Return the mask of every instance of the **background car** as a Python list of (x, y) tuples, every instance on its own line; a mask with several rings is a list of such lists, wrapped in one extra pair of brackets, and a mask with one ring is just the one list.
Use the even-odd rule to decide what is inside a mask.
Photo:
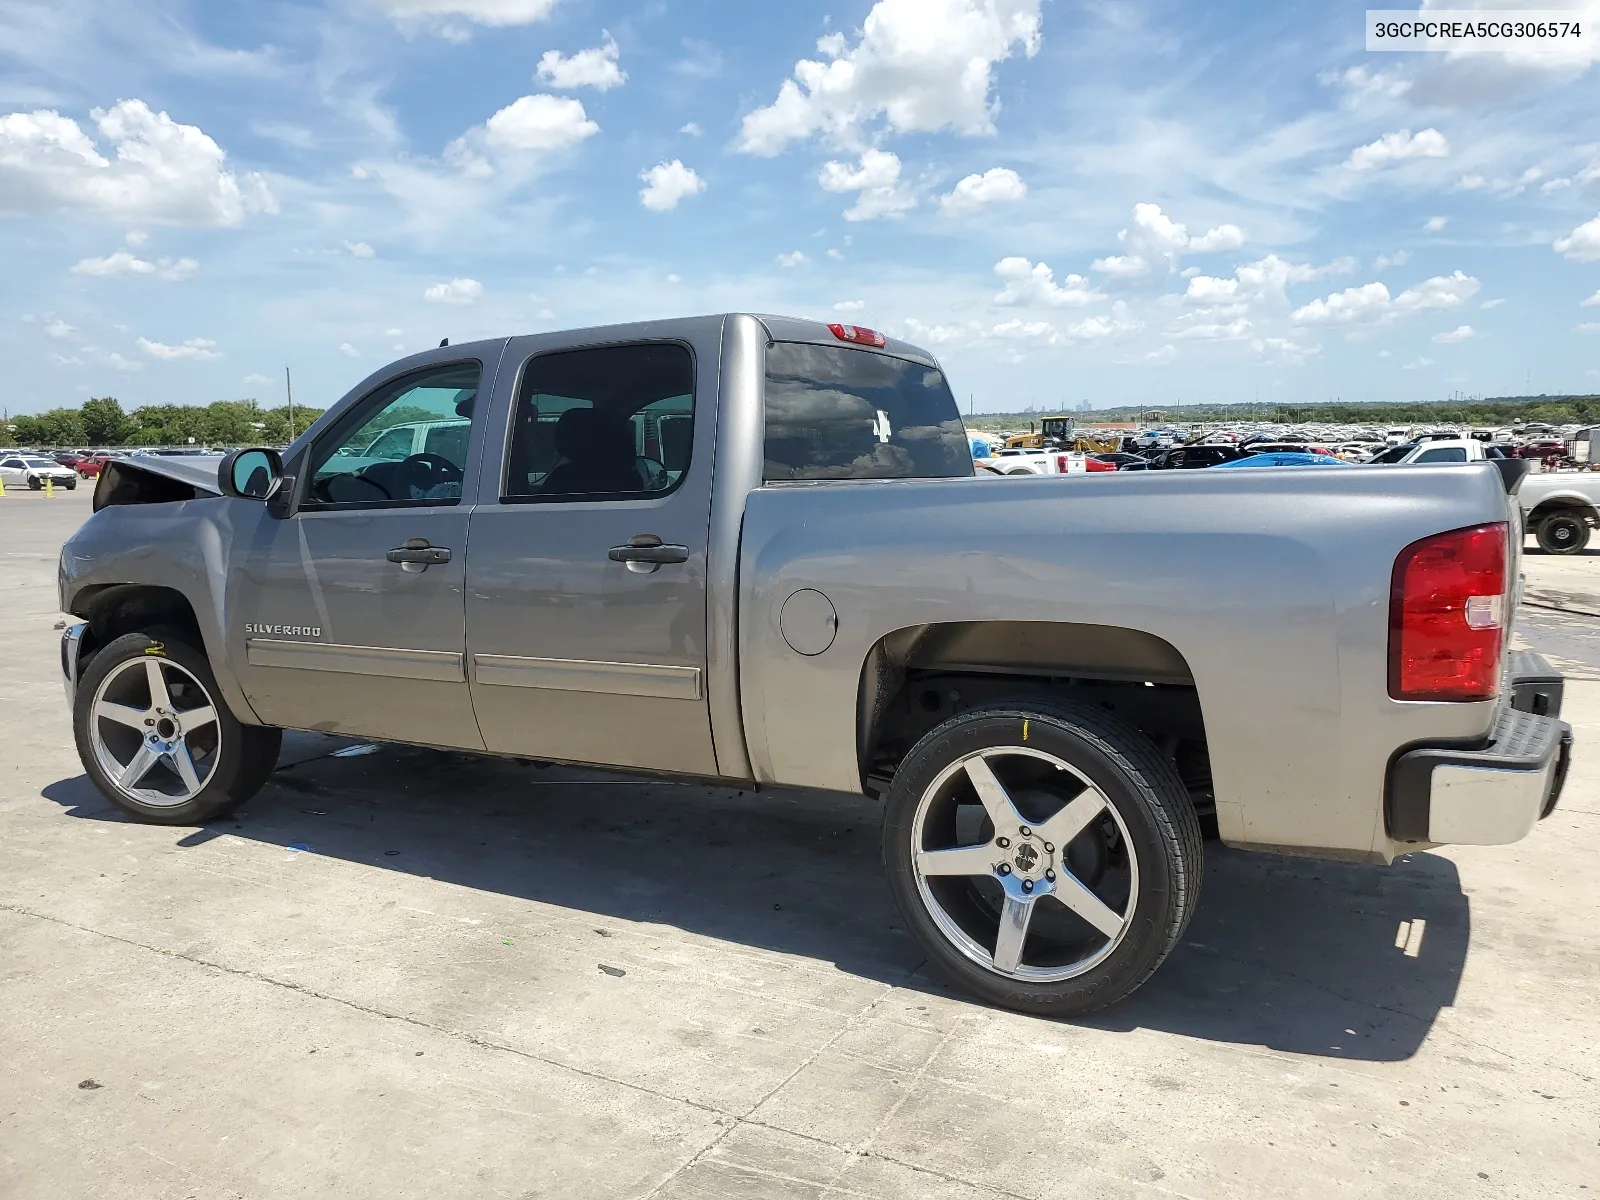
[(1329, 455), (1300, 452), (1269, 452), (1252, 455), (1229, 462), (1218, 464), (1218, 468), (1300, 466), (1347, 466), (1354, 465)]
[(42, 490), (47, 479), (55, 485), (71, 490), (76, 487), (78, 477), (73, 470), (41, 455), (8, 454), (0, 458), (0, 480), (7, 486), (26, 486), (33, 490)]

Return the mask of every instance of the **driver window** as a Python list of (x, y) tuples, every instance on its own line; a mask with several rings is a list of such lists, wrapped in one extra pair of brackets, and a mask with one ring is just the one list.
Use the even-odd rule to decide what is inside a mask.
[(688, 348), (675, 343), (648, 343), (559, 352), (536, 356), (526, 364), (518, 391), (503, 499), (534, 501), (647, 499), (675, 489), (689, 467), (693, 425), (694, 363)]
[(481, 369), (477, 361), (429, 368), (391, 381), (359, 405), (312, 452), (311, 481), (303, 506), (310, 508), (356, 505), (459, 504), (467, 461), (467, 449)]

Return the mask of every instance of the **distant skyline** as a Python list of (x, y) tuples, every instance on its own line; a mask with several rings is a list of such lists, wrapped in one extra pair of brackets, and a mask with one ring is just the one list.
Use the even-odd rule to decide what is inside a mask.
[[(1410, 400), (1600, 391), (1600, 35), (1558, 58), (1366, 53), (1362, 6), (979, 0), (859, 0), (755, 6), (722, 0), (127, 0), (0, 0), (0, 349), (7, 361), (5, 406), (17, 414), (114, 394), (127, 406), (248, 398), (281, 405), (285, 364), (293, 368), (297, 400), (322, 408), (389, 360), (427, 345), (696, 312), (756, 310), (865, 324), (922, 343), (942, 358), (963, 412), (1138, 405)], [(1600, 0), (1569, 7), (1600, 31)]]

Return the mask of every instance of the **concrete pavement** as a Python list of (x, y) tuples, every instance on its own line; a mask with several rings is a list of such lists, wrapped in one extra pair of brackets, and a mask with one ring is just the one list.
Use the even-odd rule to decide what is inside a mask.
[(333, 759), (334, 741), (295, 737), (272, 784), (234, 820), (195, 831), (126, 823), (83, 779), (56, 678), (55, 547), (88, 509), (84, 494), (0, 501), (6, 563), (0, 612), (0, 706), (7, 734), (0, 786), (0, 1197), (722, 1197), (1513, 1197), (1592, 1196), (1600, 1192), (1600, 971), (1600, 760), (1600, 674), (1570, 629), (1568, 710), (1581, 746), (1563, 807), (1520, 846), (1420, 853), (1388, 870), (1211, 850), (1200, 914), (1166, 967), (1133, 999), (1091, 1021), (1048, 1022), (982, 1008), (930, 978), (879, 878), (874, 806), (838, 796), (678, 787), (404, 748)]

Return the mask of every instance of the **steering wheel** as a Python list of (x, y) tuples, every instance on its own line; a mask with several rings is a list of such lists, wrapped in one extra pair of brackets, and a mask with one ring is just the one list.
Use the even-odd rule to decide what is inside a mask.
[(438, 454), (429, 452), (422, 452), (408, 456), (400, 462), (401, 478), (404, 486), (414, 487), (425, 493), (435, 487), (445, 484), (462, 482), (464, 478), (462, 470), (449, 460)]

